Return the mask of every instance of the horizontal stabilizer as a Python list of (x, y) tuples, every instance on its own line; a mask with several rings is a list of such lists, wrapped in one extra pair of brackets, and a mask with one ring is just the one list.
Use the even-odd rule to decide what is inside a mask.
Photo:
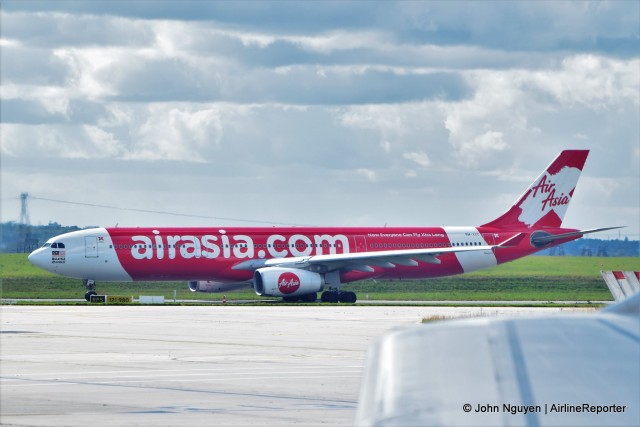
[(532, 234), (531, 241), (533, 245), (537, 246), (541, 246), (555, 241), (561, 239), (583, 235), (593, 233), (610, 230), (624, 228), (624, 226), (618, 226), (616, 227), (611, 227), (592, 229), (559, 234), (556, 235), (540, 231), (535, 232)]

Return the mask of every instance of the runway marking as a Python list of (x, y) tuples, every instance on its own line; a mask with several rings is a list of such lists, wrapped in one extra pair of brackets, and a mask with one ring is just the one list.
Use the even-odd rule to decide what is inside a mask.
[[(233, 392), (210, 390), (169, 387), (156, 386), (143, 386), (134, 384), (142, 381), (134, 381), (116, 384), (110, 382), (62, 381), (53, 381), (47, 384), (33, 384), (33, 386), (60, 385), (81, 385), (118, 388), (129, 388), (147, 390), (167, 391), (178, 392), (229, 396), (250, 397), (291, 400), (321, 402), (336, 402), (353, 404), (354, 408), (357, 403), (357, 400), (319, 398), (299, 396), (299, 395), (294, 396), (241, 392)], [(342, 378), (360, 378), (360, 375), (354, 376), (325, 376), (318, 377), (323, 379)], [(316, 379), (317, 377), (297, 377), (301, 379)], [(179, 380), (170, 380), (162, 382), (174, 382)], [(12, 389), (21, 385), (11, 385)], [(282, 377), (274, 377), (275, 380)], [(254, 381), (255, 378), (248, 378)], [(264, 380), (269, 378), (260, 378)], [(30, 381), (28, 378), (24, 381)]]
[[(222, 407), (207, 408), (179, 407), (175, 406), (169, 407), (164, 406), (155, 409), (120, 412), (120, 414), (159, 414), (166, 413), (170, 414), (191, 413), (234, 413), (253, 412), (276, 411), (288, 411), (288, 408), (280, 406), (243, 405), (238, 405), (232, 408)], [(318, 403), (316, 404), (308, 404), (292, 405), (296, 411), (305, 410), (327, 409), (334, 410), (353, 410), (355, 405), (347, 404), (326, 404)]]
[[(283, 348), (299, 350), (313, 350), (329, 352), (347, 352), (360, 353), (359, 350), (347, 348), (320, 347), (300, 346), (292, 345), (288, 342), (275, 341), (271, 344), (265, 344), (249, 343), (240, 341), (236, 342), (209, 341), (195, 340), (189, 340), (150, 338), (146, 338), (134, 335), (124, 336), (111, 335), (107, 336), (93, 335), (78, 335), (59, 333), (52, 333), (36, 332), (42, 334), (46, 338), (72, 338), (84, 341), (93, 340), (105, 341), (106, 340), (129, 341), (143, 342), (147, 341), (155, 343), (190, 344), (199, 344), (207, 346), (221, 346), (240, 347), (281, 349)], [(414, 320), (410, 323), (420, 323)]]
[[(170, 379), (151, 379), (129, 380), (122, 380), (114, 379), (106, 381), (86, 380), (78, 380), (42, 379), (36, 380), (26, 379), (11, 379), (16, 383), (0, 383), (0, 386), (15, 387), (57, 386), (62, 385), (100, 385), (109, 384), (113, 385), (139, 383), (183, 382), (188, 383), (188, 382), (237, 381), (274, 380), (280, 379), (282, 380), (301, 379), (334, 378), (361, 378), (361, 372), (345, 371), (346, 372), (336, 371), (332, 371), (333, 374), (356, 374), (354, 375), (326, 375), (320, 372), (316, 375), (296, 376), (296, 375), (284, 377), (280, 376), (220, 377), (206, 377), (195, 379), (186, 379), (182, 378)], [(35, 384), (32, 383), (26, 384), (19, 382), (29, 381), (40, 382)]]
[[(114, 374), (133, 374), (137, 373), (144, 374), (150, 374), (154, 376), (193, 376), (208, 372), (215, 373), (219, 372), (226, 373), (232, 372), (259, 371), (269, 374), (282, 374), (295, 373), (295, 370), (288, 369), (287, 371), (275, 371), (269, 370), (264, 367), (250, 367), (238, 369), (230, 369), (227, 367), (221, 367), (217, 368), (180, 369), (162, 370), (137, 370), (115, 371), (96, 371), (82, 372), (84, 371), (68, 372), (34, 373), (23, 373), (0, 377), (0, 382), (8, 380), (22, 380), (28, 377), (48, 376), (53, 377), (49, 379), (57, 379), (61, 376), (78, 375), (82, 376), (95, 375), (102, 375), (110, 377)], [(325, 370), (329, 368), (336, 369), (334, 366), (304, 366), (297, 368), (306, 371), (311, 370)], [(354, 369), (361, 370), (364, 365), (348, 365), (338, 367), (338, 369)], [(142, 375), (126, 375), (113, 378), (134, 378)], [(171, 375), (155, 375), (155, 373), (176, 373)]]

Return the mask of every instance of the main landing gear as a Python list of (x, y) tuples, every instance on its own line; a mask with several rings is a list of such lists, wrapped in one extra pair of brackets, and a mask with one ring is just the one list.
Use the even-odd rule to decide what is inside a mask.
[[(330, 290), (322, 292), (321, 297), (321, 301), (327, 303), (355, 303), (357, 299), (356, 293), (352, 292), (336, 290)], [(303, 302), (311, 303), (316, 302), (317, 298), (317, 293), (311, 293), (300, 296), (287, 297), (283, 297), (283, 301), (288, 303)]]
[(357, 295), (353, 292), (348, 291), (332, 290), (324, 291), (321, 296), (321, 302), (336, 303), (338, 302), (343, 303), (355, 303), (357, 300)]
[(299, 296), (289, 297), (283, 297), (283, 301), (286, 302), (290, 303), (299, 302), (304, 302), (311, 303), (316, 302), (317, 298), (317, 295), (315, 292), (311, 293)]
[(87, 291), (85, 294), (85, 298), (89, 303), (91, 300), (91, 296), (96, 295), (98, 294), (95, 290), (95, 280), (92, 280), (86, 279), (82, 281)]
[(336, 270), (325, 274), (325, 282), (328, 287), (327, 291), (322, 292), (321, 297), (321, 302), (334, 303), (355, 303), (357, 300), (357, 295), (353, 292), (340, 290), (340, 278), (339, 271)]

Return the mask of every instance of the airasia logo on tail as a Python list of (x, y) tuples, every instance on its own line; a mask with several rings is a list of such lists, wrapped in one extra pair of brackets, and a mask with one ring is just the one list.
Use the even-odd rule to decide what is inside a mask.
[(284, 272), (279, 276), (278, 281), (278, 287), (279, 291), (283, 294), (290, 294), (296, 292), (300, 287), (300, 279), (295, 273), (289, 272)]
[(532, 197), (535, 198), (540, 190), (541, 195), (546, 194), (545, 198), (542, 201), (542, 205), (541, 210), (545, 210), (547, 206), (552, 207), (563, 205), (568, 205), (570, 201), (570, 196), (563, 193), (556, 197), (556, 188), (555, 183), (551, 182), (551, 180), (547, 181), (547, 177), (546, 174), (536, 186), (532, 187), (533, 193)]
[(518, 219), (529, 227), (535, 224), (552, 210), (557, 214), (558, 218), (562, 219), (571, 200), (571, 196), (576, 185), (581, 172), (580, 169), (569, 167), (564, 167), (555, 174), (545, 173), (535, 184), (530, 187), (527, 197), (521, 202), (520, 207), (522, 211)]

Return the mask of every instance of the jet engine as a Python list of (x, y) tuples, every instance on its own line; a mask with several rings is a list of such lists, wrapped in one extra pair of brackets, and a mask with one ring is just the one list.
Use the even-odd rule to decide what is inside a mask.
[(253, 286), (257, 295), (262, 296), (291, 297), (299, 296), (322, 291), (324, 284), (324, 279), (320, 274), (304, 270), (276, 267), (268, 267), (259, 269), (254, 272)]
[(215, 293), (219, 293), (228, 292), (243, 288), (249, 287), (251, 285), (247, 282), (234, 283), (230, 282), (208, 281), (204, 281), (189, 281), (188, 284), (190, 291), (195, 292)]

